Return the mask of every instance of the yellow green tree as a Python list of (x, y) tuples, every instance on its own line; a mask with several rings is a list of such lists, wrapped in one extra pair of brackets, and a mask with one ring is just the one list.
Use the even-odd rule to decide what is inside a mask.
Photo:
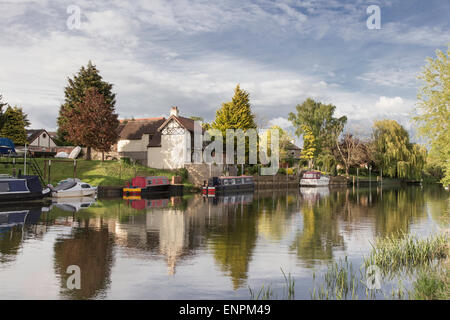
[(303, 147), (301, 153), (301, 158), (304, 159), (308, 160), (308, 167), (311, 168), (313, 167), (314, 159), (317, 155), (316, 139), (312, 131), (308, 126), (304, 125), (302, 125), (303, 139)]
[(428, 140), (429, 154), (428, 161), (443, 168), (444, 174), (442, 181), (445, 185), (450, 185), (450, 64), (449, 59), (450, 45), (446, 53), (439, 50), (436, 51), (436, 58), (427, 58), (427, 65), (423, 68), (422, 73), (417, 77), (425, 83), (420, 89), (417, 98), (417, 111), (418, 115), (414, 119), (418, 125), (420, 135)]
[(425, 163), (426, 155), (426, 149), (421, 146), (410, 142), (408, 133), (399, 123), (394, 120), (382, 120), (374, 122), (373, 131), (373, 140), (375, 155), (375, 161), (378, 167), (383, 170), (383, 174), (393, 178), (408, 179), (420, 179), (423, 167)]

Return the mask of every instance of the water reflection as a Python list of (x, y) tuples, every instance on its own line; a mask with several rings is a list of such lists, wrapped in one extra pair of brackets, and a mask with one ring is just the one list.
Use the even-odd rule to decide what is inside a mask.
[[(53, 272), (58, 284), (57, 291), (61, 298), (78, 299), (105, 298), (114, 291), (119, 298), (123, 288), (141, 286), (141, 279), (149, 276), (146, 270), (131, 279), (113, 287), (114, 276), (128, 260), (148, 266), (163, 266), (163, 273), (152, 274), (153, 279), (173, 279), (182, 288), (181, 298), (192, 298), (192, 289), (206, 281), (209, 290), (214, 290), (214, 281), (225, 278), (232, 291), (245, 290), (250, 278), (278, 278), (281, 264), (295, 261), (293, 272), (314, 269), (333, 260), (340, 254), (359, 256), (370, 248), (370, 243), (375, 237), (428, 229), (432, 226), (448, 228), (449, 194), (438, 188), (373, 188), (351, 189), (305, 188), (290, 190), (264, 191), (208, 198), (197, 195), (159, 199), (122, 199), (90, 201), (85, 200), (54, 203), (50, 208), (4, 208), (0, 210), (0, 270), (15, 271), (7, 264), (24, 254), (31, 240), (37, 240), (50, 247), (53, 254)], [(71, 265), (79, 265), (82, 271), (81, 290), (66, 290), (67, 267)], [(203, 266), (200, 279), (187, 276)], [(0, 271), (0, 282), (14, 284), (14, 277), (3, 278)]]

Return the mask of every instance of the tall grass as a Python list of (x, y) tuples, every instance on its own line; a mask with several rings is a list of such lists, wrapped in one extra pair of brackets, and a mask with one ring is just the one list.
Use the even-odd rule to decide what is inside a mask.
[(441, 266), (428, 267), (424, 268), (419, 272), (415, 282), (414, 282), (412, 291), (410, 294), (410, 298), (418, 300), (450, 300), (450, 269), (447, 261), (447, 265)]
[(402, 270), (411, 271), (415, 268), (430, 265), (435, 259), (444, 259), (448, 257), (448, 236), (444, 234), (431, 236), (426, 239), (419, 239), (414, 235), (400, 234), (400, 237), (393, 236), (379, 239), (372, 245), (372, 250), (368, 257), (363, 258), (365, 266), (375, 265), (379, 267), (384, 274), (392, 274)]
[[(314, 285), (311, 295), (311, 299), (316, 300), (327, 300), (332, 299), (336, 300), (353, 299), (358, 299), (358, 291), (365, 287), (364, 282), (365, 277), (363, 272), (360, 268), (358, 271), (354, 270), (352, 265), (348, 260), (346, 256), (344, 260), (340, 259), (336, 262), (336, 261), (329, 265), (325, 274), (322, 284), (316, 287), (315, 276), (313, 277)], [(374, 294), (373, 290), (366, 290), (366, 294), (367, 298), (372, 298)]]
[(249, 287), (250, 294), (251, 300), (274, 300), (278, 299), (285, 300), (293, 300), (295, 297), (295, 280), (290, 273), (286, 276), (286, 275), (282, 268), (280, 268), (283, 275), (285, 281), (284, 284), (281, 297), (278, 297), (273, 291), (270, 285), (268, 286), (263, 285), (258, 291), (255, 291)]

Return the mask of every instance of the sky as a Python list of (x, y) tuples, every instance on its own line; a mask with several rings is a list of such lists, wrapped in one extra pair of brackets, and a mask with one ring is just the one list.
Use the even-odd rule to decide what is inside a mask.
[[(294, 0), (279, 1), (207, 0), (92, 1), (78, 0), (62, 1), (40, 0), (0, 0), (0, 92), (5, 102), (22, 107), (31, 121), (31, 128), (55, 129), (59, 108), (64, 100), (64, 89), (68, 79), (90, 60), (96, 65), (105, 81), (111, 82), (117, 99), (116, 108), (120, 118), (167, 117), (171, 106), (178, 106), (181, 116), (199, 116), (210, 122), (223, 102), (230, 101), (237, 83), (250, 93), (251, 105), (259, 126), (279, 125), (293, 134), (294, 130), (287, 115), (308, 97), (336, 105), (336, 116), (346, 115), (349, 119), (346, 130), (362, 136), (370, 134), (373, 121), (379, 119), (395, 119), (407, 128), (414, 138), (415, 131), (412, 122), (418, 89), (422, 84), (416, 77), (426, 63), (426, 57), (435, 57), (436, 49), (445, 50), (450, 42), (450, 2), (442, 0), (382, 0), (378, 1)], [(380, 29), (368, 29), (367, 22), (373, 12), (367, 12), (368, 5), (377, 5), (380, 9)]]

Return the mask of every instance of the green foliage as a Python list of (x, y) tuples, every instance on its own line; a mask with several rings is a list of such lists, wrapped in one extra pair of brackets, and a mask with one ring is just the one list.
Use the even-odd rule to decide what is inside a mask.
[(418, 95), (417, 112), (419, 115), (414, 118), (419, 127), (419, 134), (427, 139), (430, 147), (429, 162), (436, 164), (442, 167), (444, 171), (444, 175), (442, 182), (446, 185), (450, 185), (450, 84), (450, 63), (449, 59), (450, 47), (448, 47), (447, 53), (437, 50), (435, 59), (429, 58), (427, 60), (428, 64), (424, 67), (422, 73), (417, 77), (426, 83), (420, 89)]
[(426, 158), (426, 149), (418, 145), (410, 143), (408, 132), (399, 124), (394, 120), (383, 120), (374, 122), (373, 133), (373, 140), (375, 152), (375, 161), (378, 167), (383, 170), (383, 175), (394, 178), (407, 179), (420, 179)]
[(413, 285), (412, 298), (418, 300), (450, 300), (450, 269), (447, 265), (443, 267), (433, 267), (425, 268), (419, 272), (416, 280)]
[(27, 141), (26, 127), (30, 124), (27, 118), (27, 115), (23, 112), (21, 108), (8, 106), (6, 110), (2, 116), (3, 120), (3, 124), (2, 128), (0, 132), (0, 136), (11, 139), (16, 145), (24, 145)]
[(303, 148), (301, 152), (301, 159), (306, 159), (311, 164), (312, 164), (312, 160), (317, 156), (317, 147), (316, 139), (313, 133), (307, 125), (302, 125), (303, 139)]
[(86, 67), (82, 66), (77, 74), (72, 79), (68, 77), (68, 86), (65, 87), (65, 102), (61, 105), (57, 122), (58, 126), (58, 134), (59, 140), (65, 144), (72, 142), (67, 140), (67, 133), (63, 128), (63, 124), (68, 121), (65, 115), (67, 110), (78, 109), (78, 105), (84, 101), (86, 91), (90, 88), (96, 88), (98, 92), (104, 96), (105, 103), (112, 106), (113, 109), (115, 106), (115, 95), (112, 91), (113, 84), (103, 81), (98, 69), (89, 61)]
[(312, 135), (315, 140), (315, 155), (319, 154), (326, 148), (331, 148), (334, 144), (335, 137), (340, 135), (347, 120), (345, 116), (338, 118), (333, 117), (336, 108), (337, 107), (331, 104), (327, 105), (309, 98), (301, 104), (296, 106), (297, 114), (293, 113), (289, 113), (289, 119), (293, 124), (296, 129), (296, 135), (299, 136), (305, 134)]
[(235, 89), (234, 95), (231, 102), (227, 102), (222, 104), (222, 108), (216, 111), (216, 117), (214, 121), (211, 125), (212, 128), (217, 129), (225, 133), (225, 130), (230, 129), (242, 129), (244, 130), (257, 127), (255, 121), (255, 117), (251, 111), (251, 107), (249, 99), (249, 93), (246, 91), (241, 89), (238, 84)]

